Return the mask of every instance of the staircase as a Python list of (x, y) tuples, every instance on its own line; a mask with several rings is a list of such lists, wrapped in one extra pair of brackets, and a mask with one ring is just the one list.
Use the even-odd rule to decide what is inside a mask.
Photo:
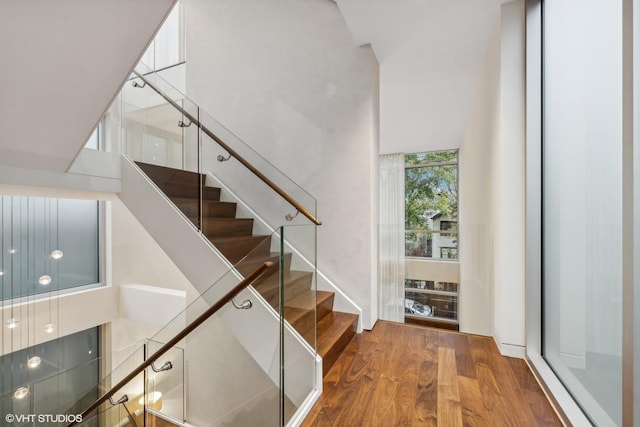
[[(253, 218), (236, 218), (236, 203), (220, 201), (221, 188), (204, 186), (206, 175), (139, 162), (135, 163), (142, 170), (203, 233), (220, 252), (243, 274), (253, 271), (257, 265), (267, 260), (279, 267), (281, 255), (277, 252), (271, 252), (271, 235), (253, 235)], [(291, 270), (291, 253), (285, 255), (284, 276), (285, 301), (284, 318), (312, 346), (316, 340), (318, 354), (323, 358), (323, 374), (326, 374), (356, 332), (357, 315), (333, 311), (334, 292), (315, 291), (311, 288), (313, 272)], [(279, 268), (273, 268), (268, 274), (253, 286), (273, 308), (278, 310), (280, 302), (279, 283)], [(200, 185), (202, 185), (202, 219), (199, 218), (200, 206)]]

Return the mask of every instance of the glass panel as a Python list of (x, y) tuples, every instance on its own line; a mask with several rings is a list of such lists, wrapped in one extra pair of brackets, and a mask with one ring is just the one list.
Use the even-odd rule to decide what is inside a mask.
[[(622, 316), (622, 109), (621, 2), (555, 0), (545, 3), (544, 17), (543, 210), (543, 352), (546, 360), (588, 416), (599, 426), (622, 425)], [(598, 31), (594, 31), (593, 23), (598, 22)]]
[[(257, 304), (249, 310), (239, 309), (228, 303), (216, 314), (191, 333), (178, 345), (183, 348), (187, 379), (185, 392), (188, 396), (185, 413), (189, 413), (189, 423), (195, 425), (279, 425), (281, 397), (280, 376), (280, 319)], [(267, 259), (274, 262), (274, 266), (259, 279), (252, 288), (245, 289), (234, 300), (239, 306), (246, 300), (256, 301), (256, 290), (260, 290), (267, 301), (277, 306), (280, 299), (279, 276), (279, 235), (270, 236), (263, 236), (257, 246), (238, 263), (236, 269), (230, 271), (203, 293), (180, 314), (159, 331), (152, 339), (156, 344), (166, 342), (215, 303), (227, 292), (239, 283), (241, 275), (248, 275)]]
[[(283, 330), (284, 350), (281, 356), (281, 367), (283, 374), (283, 409), (284, 425), (288, 422), (295, 411), (309, 394), (321, 385), (315, 383), (316, 375), (316, 364), (313, 355), (300, 346), (297, 338), (290, 330), (294, 328), (312, 348), (316, 349), (317, 333), (316, 329), (317, 321), (331, 310), (330, 301), (326, 299), (327, 295), (316, 293), (316, 265), (315, 242), (317, 228), (314, 224), (282, 227), (280, 238), (281, 251), (280, 288), (281, 308), (280, 312), (284, 319)], [(294, 251), (289, 239), (296, 242), (297, 247), (303, 247), (305, 252)]]
[[(260, 212), (260, 217), (268, 226), (270, 232), (283, 224), (304, 224), (309, 222), (285, 197), (290, 197), (315, 216), (316, 212), (316, 201), (306, 191), (222, 125), (205, 113), (157, 74), (148, 74), (149, 70), (140, 64), (136, 71), (145, 74), (145, 78), (201, 124), (201, 129), (187, 117), (183, 117), (180, 112), (148, 85), (140, 89), (141, 83), (136, 80), (137, 88), (127, 84), (122, 93), (124, 109), (124, 137), (126, 146), (125, 153), (134, 160), (174, 168), (202, 173), (206, 187), (218, 187), (223, 189), (222, 200), (234, 202), (238, 201), (253, 213)], [(149, 135), (166, 138), (167, 143), (154, 139), (149, 142)], [(177, 125), (181, 120), (186, 127), (181, 128)], [(272, 189), (264, 180), (270, 183), (279, 190)], [(237, 157), (231, 156), (229, 150), (233, 150)], [(207, 193), (203, 190), (202, 197), (206, 200)], [(260, 173), (265, 180), (257, 176), (255, 172)]]
[[(99, 378), (100, 360), (98, 356), (98, 327), (70, 335), (0, 357), (0, 413), (5, 414), (30, 416), (48, 414), (74, 413), (74, 407), (77, 402), (92, 401), (97, 398), (96, 384)], [(32, 425), (33, 420), (37, 425), (60, 425), (53, 422), (32, 419), (30, 423), (25, 417), (25, 422), (18, 421), (12, 425)]]
[(457, 296), (451, 296), (426, 293), (407, 290), (405, 293), (405, 313), (410, 315), (424, 317), (437, 317), (454, 320), (457, 319)]
[[(179, 421), (184, 421), (186, 416), (184, 411), (185, 401), (185, 393), (184, 350), (178, 347), (174, 347), (164, 355), (153, 365), (161, 372), (156, 372), (152, 369), (147, 369), (147, 391), (144, 397), (138, 398), (138, 404), (145, 404), (148, 409), (154, 413), (162, 414), (162, 416)], [(147, 354), (152, 355), (162, 347), (162, 343), (152, 340), (147, 340)]]
[(405, 283), (405, 288), (412, 289), (418, 289), (432, 291), (448, 292), (457, 293), (458, 289), (458, 284), (449, 282), (440, 282), (424, 280), (419, 280), (407, 279)]
[[(70, 368), (28, 385), (34, 403), (31, 409), (31, 414), (68, 414), (79, 415), (97, 399), (110, 389), (115, 384), (129, 373), (143, 361), (144, 353), (144, 345), (140, 342), (133, 351), (129, 347), (125, 355), (116, 352), (109, 357), (96, 358), (84, 363), (79, 363)], [(127, 394), (129, 407), (134, 403), (134, 397), (141, 397), (143, 393), (144, 382), (142, 373), (114, 395), (113, 401), (117, 401)], [(112, 405), (108, 402), (101, 407), (100, 411), (107, 411)], [(84, 352), (72, 351), (75, 358), (74, 362), (78, 362), (77, 355)], [(141, 407), (131, 407), (132, 412)], [(107, 370), (108, 374), (101, 374), (102, 370)], [(72, 346), (70, 350), (78, 350)], [(84, 341), (84, 348), (88, 344)], [(96, 352), (88, 349), (92, 354)], [(115, 366), (113, 370), (109, 368)]]
[[(129, 409), (122, 404), (108, 407), (99, 413), (95, 413), (81, 420), (77, 425), (82, 427), (115, 426), (127, 426), (133, 424), (127, 424), (130, 420), (130, 416), (134, 415), (126, 410)], [(72, 415), (77, 419), (80, 415)], [(137, 425), (140, 427), (142, 423)]]
[[(241, 384), (256, 383), (256, 394), (228, 393), (221, 397), (212, 389), (207, 402), (218, 402), (214, 405), (192, 397), (184, 413), (197, 413), (196, 420), (214, 425), (232, 420), (219, 418), (223, 414), (235, 417), (247, 411), (236, 412), (242, 400), (255, 407), (268, 419), (278, 421), (287, 420), (313, 388), (315, 379), (316, 313), (315, 271), (316, 259), (316, 227), (292, 205), (292, 198), (312, 215), (316, 214), (316, 201), (298, 185), (173, 88), (159, 76), (140, 65), (137, 70), (146, 80), (139, 77), (122, 90), (124, 151), (176, 206), (236, 268), (238, 274), (247, 274), (267, 259), (280, 267), (255, 284), (255, 289), (274, 310), (284, 315), (287, 321), (282, 330), (270, 320), (262, 320), (266, 336), (276, 334), (268, 345), (253, 349), (256, 344), (243, 341), (249, 332), (236, 334), (227, 321), (219, 321), (223, 336), (230, 335), (239, 342), (227, 342), (233, 349), (239, 345), (252, 351), (239, 350), (239, 359), (219, 354), (220, 365), (229, 367), (226, 373), (235, 372), (240, 379), (249, 375), (240, 369), (239, 362), (257, 353), (265, 355), (255, 358), (254, 367), (261, 368), (248, 380), (237, 380)], [(196, 332), (184, 342), (184, 358), (188, 368), (190, 389), (200, 390), (201, 382), (220, 377), (221, 385), (230, 381), (223, 373), (211, 372), (210, 363), (199, 359), (217, 352), (210, 341), (204, 342), (203, 332)], [(152, 339), (161, 343), (171, 338), (180, 324), (184, 324), (222, 296), (224, 289), (236, 284), (239, 276), (231, 271), (214, 287), (207, 291), (177, 319)], [(237, 317), (242, 311), (225, 307), (216, 318)], [(212, 351), (196, 354), (196, 342)], [(299, 340), (292, 332), (297, 331), (307, 343)], [(273, 391), (278, 398), (265, 400)], [(285, 361), (282, 351), (291, 356)], [(297, 380), (289, 384), (288, 378)]]
[[(149, 86), (138, 79), (134, 79), (125, 85), (121, 93), (122, 117), (121, 123), (124, 143), (124, 153), (134, 161), (183, 170), (198, 172), (199, 168), (198, 161), (199, 144), (197, 126), (191, 124), (191, 118), (199, 120), (199, 108), (158, 76), (153, 83), (166, 95), (169, 100), (165, 99)], [(183, 110), (188, 116), (183, 115), (179, 109)]]
[(30, 295), (46, 293), (99, 282), (99, 241), (98, 202), (86, 200), (1, 196), (0, 201), (0, 246), (2, 251), (0, 257), (0, 300), (8, 300)]

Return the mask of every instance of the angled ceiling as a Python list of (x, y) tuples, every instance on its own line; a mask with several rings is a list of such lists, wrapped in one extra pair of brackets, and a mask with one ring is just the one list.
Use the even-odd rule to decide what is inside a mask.
[(66, 171), (86, 141), (123, 82), (175, 2), (175, 0), (0, 0), (0, 157), (0, 165), (49, 170), (62, 172)]
[(371, 44), (380, 65), (380, 121), (381, 153), (406, 152), (404, 153), (459, 147), (461, 142), (484, 63), (489, 42), (499, 23), (500, 7), (505, 0), (336, 0), (356, 43)]

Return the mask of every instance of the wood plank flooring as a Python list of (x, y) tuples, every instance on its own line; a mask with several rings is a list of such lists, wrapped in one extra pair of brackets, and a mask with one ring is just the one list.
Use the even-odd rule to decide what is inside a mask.
[(321, 426), (390, 426), (432, 426), (436, 427), (479, 426), (519, 427), (532, 426), (561, 426), (561, 423), (523, 360), (502, 357), (491, 338), (417, 326), (378, 321), (373, 330), (356, 335), (325, 377), (323, 394), (303, 423), (302, 427)]

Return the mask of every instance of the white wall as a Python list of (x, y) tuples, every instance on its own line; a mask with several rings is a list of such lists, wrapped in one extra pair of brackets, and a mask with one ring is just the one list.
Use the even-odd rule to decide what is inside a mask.
[(374, 226), (376, 215), (369, 210), (376, 204), (377, 180), (377, 64), (370, 48), (355, 45), (335, 4), (331, 2), (279, 0), (208, 1), (194, 0), (186, 3), (187, 51), (187, 94), (206, 111), (318, 199), (318, 216), (323, 223), (318, 229), (318, 268), (364, 309), (364, 327), (371, 327), (375, 319), (372, 285), (376, 282), (371, 253), (376, 253)]
[(524, 95), (525, 59), (525, 39), (524, 1), (518, 0), (503, 5), (501, 9), (500, 80), (500, 134), (495, 146), (494, 157), (495, 165), (493, 187), (493, 243), (494, 247), (493, 264), (494, 277), (493, 284), (493, 335), (503, 354), (524, 357), (525, 331), (524, 298), (525, 268), (525, 235), (525, 99)]
[(483, 335), (491, 335), (493, 263), (493, 225), (491, 221), (495, 146), (499, 130), (500, 31), (497, 21), (488, 46), (484, 65), (459, 153), (459, 225), (460, 233), (459, 250), (460, 266), (459, 313), (460, 331)]

